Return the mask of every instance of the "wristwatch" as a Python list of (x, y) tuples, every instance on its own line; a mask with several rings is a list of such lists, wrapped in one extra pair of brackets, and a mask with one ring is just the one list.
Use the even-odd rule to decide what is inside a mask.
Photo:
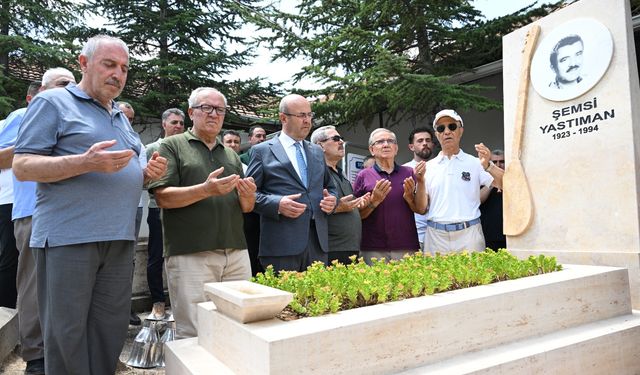
[(488, 168), (483, 169), (488, 172), (492, 167), (493, 169), (494, 163), (491, 161), (490, 161), (487, 167)]

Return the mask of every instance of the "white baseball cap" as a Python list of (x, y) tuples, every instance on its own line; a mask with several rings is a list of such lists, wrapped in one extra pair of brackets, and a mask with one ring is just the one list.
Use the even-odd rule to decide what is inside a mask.
[(457, 121), (460, 122), (460, 126), (463, 127), (463, 121), (460, 115), (455, 111), (451, 109), (444, 109), (446, 110), (442, 110), (435, 115), (435, 117), (433, 121), (433, 127), (435, 128), (438, 120), (443, 117), (448, 117), (452, 118)]

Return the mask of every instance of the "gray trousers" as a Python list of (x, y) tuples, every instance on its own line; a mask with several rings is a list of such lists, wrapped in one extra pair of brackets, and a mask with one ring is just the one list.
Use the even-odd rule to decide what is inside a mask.
[(133, 241), (107, 241), (64, 246), (34, 249), (37, 267), (38, 299), (45, 346), (45, 365), (47, 374), (80, 374), (85, 375), (114, 374), (127, 333), (130, 309), (131, 276)]
[(19, 323), (19, 334), (23, 360), (28, 361), (44, 357), (44, 346), (38, 310), (36, 275), (36, 267), (34, 255), (29, 245), (31, 233), (31, 226), (32, 216), (14, 220), (14, 231), (17, 248), (19, 252), (17, 276), (17, 304)]

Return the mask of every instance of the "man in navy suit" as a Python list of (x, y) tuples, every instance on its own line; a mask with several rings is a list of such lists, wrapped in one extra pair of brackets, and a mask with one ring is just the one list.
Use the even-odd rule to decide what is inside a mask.
[(304, 271), (314, 260), (327, 263), (328, 241), (327, 215), (333, 213), (337, 204), (336, 191), (326, 167), (323, 153), (320, 147), (305, 140), (311, 129), (313, 115), (310, 104), (303, 96), (292, 94), (281, 99), (279, 110), (279, 118), (282, 124), (282, 131), (277, 137), (256, 145), (247, 170), (247, 175), (254, 178), (257, 189), (254, 211), (261, 215), (261, 233), (259, 251), (260, 261), (264, 267), (272, 263), (276, 272), (280, 270), (291, 270)]

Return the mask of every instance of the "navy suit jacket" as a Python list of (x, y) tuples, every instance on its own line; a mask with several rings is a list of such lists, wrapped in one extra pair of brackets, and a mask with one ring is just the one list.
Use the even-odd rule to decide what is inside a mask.
[[(300, 254), (304, 251), (308, 243), (311, 223), (313, 217), (319, 242), (323, 251), (328, 253), (328, 233), (327, 214), (320, 209), (320, 202), (323, 198), (323, 189), (327, 188), (330, 194), (337, 196), (336, 190), (326, 166), (322, 149), (317, 145), (304, 140), (303, 145), (307, 161), (308, 188), (305, 187), (288, 157), (278, 136), (252, 147), (253, 151), (246, 175), (254, 178), (257, 188), (254, 212), (260, 214), (261, 218), (259, 256), (292, 256)], [(278, 214), (279, 203), (283, 196), (298, 193), (303, 195), (295, 201), (308, 205), (305, 212), (297, 218), (293, 219)]]

